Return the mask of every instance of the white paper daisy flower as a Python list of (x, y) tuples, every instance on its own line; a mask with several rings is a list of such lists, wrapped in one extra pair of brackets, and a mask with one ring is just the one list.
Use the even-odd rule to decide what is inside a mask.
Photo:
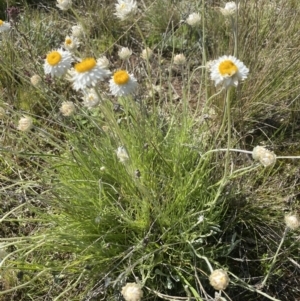
[(137, 12), (137, 4), (135, 0), (118, 0), (118, 1), (115, 5), (116, 11), (114, 14), (122, 21), (127, 19)]
[(249, 70), (242, 62), (233, 56), (227, 56), (225, 55), (214, 61), (210, 67), (211, 77), (212, 80), (215, 81), (215, 85), (222, 85), (226, 88), (233, 86), (237, 86), (239, 81), (241, 81), (247, 78)]
[(73, 60), (71, 56), (71, 53), (62, 49), (56, 49), (58, 50), (54, 50), (47, 54), (44, 65), (44, 70), (45, 74), (51, 74), (52, 77), (60, 77), (64, 75), (68, 70), (71, 66), (71, 64)]
[(100, 99), (95, 89), (91, 88), (84, 91), (84, 95), (82, 99), (83, 99), (83, 106), (89, 109), (95, 108), (100, 103)]
[(66, 36), (65, 40), (63, 45), (65, 49), (69, 51), (73, 51), (77, 49), (78, 48), (80, 43), (78, 39), (78, 38), (71, 36)]
[(87, 58), (76, 64), (75, 65), (73, 69), (69, 71), (70, 79), (73, 83), (73, 88), (76, 90), (84, 89), (88, 87), (95, 86), (98, 81), (102, 81), (112, 73), (109, 70), (105, 69), (101, 63), (102, 62), (98, 62), (93, 58)]
[(67, 10), (71, 8), (72, 4), (72, 0), (57, 0), (57, 2), (56, 6), (62, 10)]
[(0, 19), (0, 33), (3, 32), (7, 31), (9, 30), (11, 26), (9, 22), (4, 21)]
[(137, 81), (133, 75), (124, 70), (119, 70), (114, 73), (109, 83), (110, 85), (110, 92), (115, 96), (125, 96), (131, 94), (133, 94), (137, 86)]

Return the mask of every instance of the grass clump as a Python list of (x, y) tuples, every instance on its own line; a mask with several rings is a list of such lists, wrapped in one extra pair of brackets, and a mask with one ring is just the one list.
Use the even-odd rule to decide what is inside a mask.
[[(288, 1), (268, 4), (256, 1), (240, 2), (232, 13), (219, 3), (164, 1), (148, 2), (104, 3), (61, 1), (60, 9), (53, 4), (38, 7), (24, 6), (7, 30), (0, 33), (3, 46), (0, 80), (1, 90), (1, 180), (0, 195), (4, 205), (1, 209), (0, 246), (0, 300), (11, 300), (17, 296), (20, 300), (242, 300), (291, 300), (300, 297), (297, 288), (298, 247), (296, 227), (284, 226), (284, 212), (293, 214), (299, 210), (297, 199), (299, 183), (297, 169), (298, 149), (293, 140), (297, 136), (298, 88), (298, 53), (284, 37), (283, 30), (296, 37), (298, 32), (296, 2)], [(79, 40), (75, 47), (68, 49), (64, 41), (68, 35)], [(118, 51), (126, 46), (128, 57), (120, 57)], [(55, 51), (55, 60), (48, 60), (47, 55)], [(287, 281), (294, 274), (292, 283)]]

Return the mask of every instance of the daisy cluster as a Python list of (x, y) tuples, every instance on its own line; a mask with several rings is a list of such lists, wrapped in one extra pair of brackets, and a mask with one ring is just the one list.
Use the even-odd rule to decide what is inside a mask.
[[(100, 101), (99, 96), (95, 89), (99, 81), (104, 81), (110, 77), (109, 84), (111, 94), (115, 96), (126, 96), (135, 92), (137, 85), (137, 81), (133, 75), (128, 73), (126, 70), (118, 70), (112, 74), (112, 73), (109, 69), (109, 60), (104, 56), (97, 59), (92, 57), (88, 57), (76, 62), (76, 59), (69, 50), (60, 48), (52, 50), (48, 53), (44, 62), (44, 72), (52, 77), (64, 77), (71, 81), (73, 89), (77, 91), (82, 91), (83, 95), (84, 105), (88, 108), (92, 108), (98, 105)], [(71, 114), (64, 114), (65, 116), (69, 116)]]
[[(86, 34), (83, 26), (79, 24), (72, 27), (71, 32), (67, 34), (61, 46), (50, 51), (47, 55), (44, 64), (44, 72), (52, 77), (64, 77), (72, 82), (72, 86), (74, 90), (82, 92), (83, 105), (90, 109), (98, 105), (100, 101), (100, 97), (96, 89), (98, 83), (105, 80), (110, 77), (109, 84), (110, 93), (117, 97), (129, 95), (135, 92), (137, 85), (137, 81), (133, 74), (128, 73), (126, 70), (120, 69), (113, 73), (109, 69), (109, 61), (105, 56), (97, 58), (91, 57), (79, 58), (75, 56), (82, 44), (81, 40)], [(217, 86), (221, 85), (227, 89), (231, 86), (236, 87), (239, 82), (247, 78), (249, 70), (240, 60), (230, 55), (225, 55), (211, 62), (209, 68), (211, 74), (211, 78)], [(130, 19), (137, 13), (138, 9), (136, 0), (118, 0), (115, 4), (115, 16), (122, 21)], [(201, 27), (201, 13), (193, 12), (186, 19), (186, 25), (193, 27)], [(119, 58), (123, 61), (128, 62), (133, 51), (127, 47), (121, 47), (118, 53)], [(238, 8), (234, 2), (228, 2), (220, 11), (225, 15), (232, 15)], [(57, 7), (64, 11), (72, 8), (72, 0), (57, 0)], [(182, 53), (174, 56), (174, 65), (183, 66), (186, 64), (186, 57)], [(151, 59), (153, 55), (153, 51), (147, 46), (141, 53), (140, 57), (147, 61)]]
[[(100, 102), (100, 95), (97, 89), (98, 82), (109, 80), (109, 88), (112, 95), (117, 97), (122, 96), (126, 96), (134, 93), (137, 87), (137, 81), (133, 74), (121, 68), (115, 72), (109, 71), (110, 61), (104, 56), (96, 58), (90, 57), (80, 58), (80, 48), (82, 44), (82, 39), (87, 35), (81, 23), (73, 26), (60, 46), (48, 52), (43, 65), (44, 73), (54, 78), (63, 78), (69, 80), (72, 84), (72, 88), (76, 91), (80, 91), (82, 94), (83, 105), (89, 109), (96, 107)], [(127, 19), (137, 12), (137, 3), (133, 0), (118, 0), (115, 6), (116, 11), (115, 15), (122, 21)], [(75, 110), (75, 105), (69, 101), (63, 103), (60, 110), (63, 116), (69, 116), (73, 114)], [(72, 0), (57, 0), (56, 6), (63, 11), (72, 9)], [(122, 47), (118, 54), (121, 60), (128, 61), (133, 51), (126, 47)], [(32, 84), (36, 87), (40, 87), (40, 77), (36, 75), (31, 78)], [(0, 21), (0, 31), (2, 23), (4, 29), (9, 26)]]

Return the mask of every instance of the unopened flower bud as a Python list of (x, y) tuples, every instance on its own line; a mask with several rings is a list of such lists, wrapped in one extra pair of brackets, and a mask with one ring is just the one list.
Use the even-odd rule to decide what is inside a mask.
[(57, 0), (58, 3), (55, 5), (62, 10), (67, 10), (71, 8), (72, 4), (72, 0)]
[(72, 36), (75, 37), (79, 38), (83, 36), (84, 33), (83, 28), (81, 25), (74, 25), (76, 26), (72, 26)]
[(232, 2), (228, 2), (225, 4), (225, 8), (220, 8), (221, 13), (226, 17), (229, 16), (233, 15), (236, 11), (238, 7), (234, 1), (230, 1)]
[(67, 102), (63, 102), (60, 108), (60, 112), (61, 112), (63, 116), (71, 116), (75, 111), (75, 105), (70, 101), (65, 101)]
[(274, 164), (276, 161), (276, 154), (275, 156), (274, 152), (270, 151), (265, 148), (261, 146), (256, 146), (253, 150), (252, 155), (253, 159), (260, 162), (264, 167), (270, 166)]
[(39, 87), (41, 84), (42, 80), (40, 76), (36, 74), (34, 75), (30, 78), (31, 84), (35, 87)]
[(209, 277), (210, 285), (216, 290), (225, 290), (229, 283), (229, 278), (227, 272), (221, 269), (216, 269), (218, 270), (214, 270)]
[(196, 27), (196, 26), (200, 25), (201, 19), (201, 17), (199, 13), (193, 13), (191, 14), (190, 14), (186, 20), (186, 23), (192, 27)]
[(293, 230), (297, 229), (300, 225), (300, 221), (298, 216), (295, 214), (290, 214), (286, 215), (284, 219), (285, 219), (286, 226), (292, 230)]
[(146, 48), (142, 51), (141, 56), (144, 60), (150, 60), (153, 54), (153, 51), (148, 47)]
[(143, 296), (143, 292), (141, 289), (140, 285), (139, 285), (136, 283), (128, 283), (123, 287), (121, 292), (125, 300), (126, 301), (140, 301)]
[(129, 159), (128, 153), (127, 153), (126, 149), (122, 146), (120, 147), (118, 147), (117, 152), (117, 156), (120, 162), (124, 163), (125, 162)]
[(174, 56), (174, 64), (177, 65), (184, 65), (186, 62), (186, 57), (182, 54), (178, 54)]
[(119, 56), (121, 60), (125, 60), (129, 59), (129, 58), (132, 54), (132, 50), (131, 50), (127, 47), (122, 47), (120, 51), (118, 52), (118, 56)]
[(17, 129), (21, 131), (25, 132), (29, 131), (32, 127), (33, 126), (33, 122), (31, 118), (27, 116), (23, 116), (19, 121), (18, 124)]
[(110, 63), (106, 56), (101, 56), (101, 57), (97, 59), (97, 66), (98, 64), (101, 68), (106, 69), (109, 67)]

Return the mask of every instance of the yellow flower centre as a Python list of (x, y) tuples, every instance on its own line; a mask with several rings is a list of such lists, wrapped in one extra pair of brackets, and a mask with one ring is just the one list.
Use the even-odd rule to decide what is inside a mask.
[(4, 22), (1, 20), (0, 21), (0, 26), (2, 26)]
[(96, 61), (94, 58), (87, 58), (82, 61), (82, 62), (75, 64), (75, 66), (74, 67), (77, 72), (82, 73), (89, 71), (95, 67), (97, 62)]
[(49, 65), (54, 66), (58, 64), (61, 60), (62, 56), (61, 55), (58, 51), (54, 51), (48, 54), (46, 59)]
[(130, 78), (130, 77), (126, 71), (124, 70), (120, 70), (116, 72), (115, 72), (113, 76), (114, 83), (118, 85), (123, 85), (127, 84)]
[(234, 75), (238, 70), (237, 66), (230, 60), (226, 60), (222, 62), (221, 62), (219, 66), (219, 71), (222, 76), (228, 76), (230, 77)]
[(126, 4), (124, 3), (123, 2), (120, 6), (121, 11), (122, 10), (126, 9)]
[(66, 38), (65, 42), (67, 46), (68, 45), (71, 45), (72, 44), (72, 40), (70, 38)]

